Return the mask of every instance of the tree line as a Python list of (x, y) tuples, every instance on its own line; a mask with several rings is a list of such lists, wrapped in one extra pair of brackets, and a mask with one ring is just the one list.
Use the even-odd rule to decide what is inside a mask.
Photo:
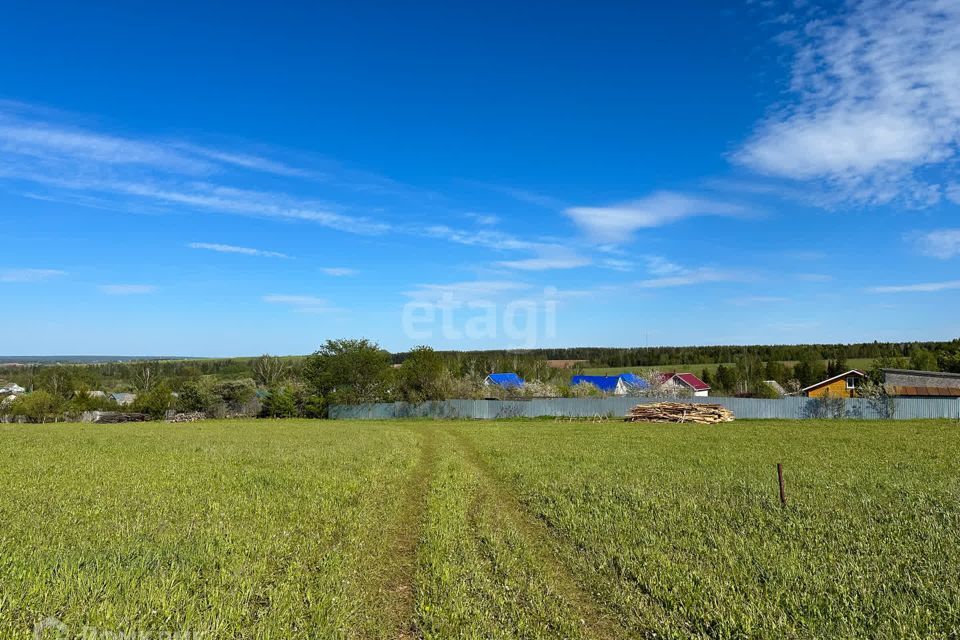
[[(394, 355), (367, 339), (330, 340), (309, 356), (212, 359), (14, 366), (0, 368), (0, 381), (14, 381), (31, 392), (0, 406), (0, 413), (29, 416), (39, 421), (76, 416), (85, 411), (121, 409), (116, 402), (98, 391), (128, 391), (138, 394), (134, 403), (123, 409), (160, 417), (170, 412), (201, 412), (213, 418), (240, 415), (323, 417), (329, 404), (403, 400), (413, 402), (454, 398), (480, 398), (503, 393), (549, 396), (584, 395), (590, 388), (570, 388), (570, 376), (589, 366), (657, 369), (661, 361), (672, 366), (687, 358), (709, 363), (709, 358), (721, 359), (718, 367), (693, 371), (712, 387), (712, 394), (769, 397), (777, 394), (765, 381), (774, 380), (791, 392), (850, 369), (847, 357), (875, 357), (870, 374), (875, 383), (881, 383), (881, 368), (905, 368), (960, 372), (960, 340), (945, 342), (785, 346), (622, 349), (590, 348), (510, 351), (439, 352), (425, 346)], [(529, 382), (524, 390), (505, 391), (483, 386), (484, 377), (493, 372), (515, 372)], [(573, 370), (551, 367), (548, 359), (581, 360)]]

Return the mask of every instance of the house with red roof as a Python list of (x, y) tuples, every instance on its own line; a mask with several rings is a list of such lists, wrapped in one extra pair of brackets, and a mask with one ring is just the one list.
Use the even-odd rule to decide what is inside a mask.
[(673, 386), (688, 390), (696, 397), (707, 397), (711, 387), (698, 377), (691, 373), (685, 373), (667, 372), (660, 375), (661, 384), (665, 386)]

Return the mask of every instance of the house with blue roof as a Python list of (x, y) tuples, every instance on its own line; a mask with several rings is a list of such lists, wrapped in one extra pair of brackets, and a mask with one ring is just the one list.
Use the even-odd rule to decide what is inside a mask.
[(627, 395), (632, 391), (647, 389), (649, 386), (647, 382), (635, 374), (629, 373), (624, 373), (614, 376), (578, 375), (572, 377), (571, 382), (571, 386), (585, 383), (595, 385), (601, 392), (617, 395)]
[(484, 381), (484, 385), (491, 386), (497, 386), (504, 389), (521, 389), (524, 385), (524, 381), (517, 373), (491, 373)]

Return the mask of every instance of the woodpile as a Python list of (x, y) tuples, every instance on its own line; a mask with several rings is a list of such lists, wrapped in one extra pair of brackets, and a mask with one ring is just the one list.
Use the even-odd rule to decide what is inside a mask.
[(676, 402), (659, 402), (648, 404), (640, 404), (633, 407), (624, 419), (629, 422), (656, 422), (711, 424), (734, 421), (734, 413), (722, 405), (716, 404), (684, 403)]
[(189, 412), (185, 413), (175, 413), (172, 417), (168, 418), (167, 422), (172, 423), (192, 423), (206, 419), (206, 414), (203, 412)]
[(93, 421), (98, 424), (111, 424), (135, 422), (144, 422), (150, 420), (150, 416), (142, 413), (105, 412), (97, 412), (99, 413)]

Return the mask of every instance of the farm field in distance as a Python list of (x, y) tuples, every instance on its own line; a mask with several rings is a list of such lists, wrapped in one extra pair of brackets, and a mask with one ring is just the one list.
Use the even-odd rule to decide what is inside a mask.
[[(114, 632), (184, 633), (196, 638), (839, 638), (956, 638), (960, 632), (960, 493), (960, 426), (950, 421), (742, 421), (714, 426), (533, 420), (372, 422), (235, 420), (186, 424), (0, 424), (0, 638), (33, 638), (36, 623), (53, 615), (74, 635), (84, 628)], [(779, 504), (775, 463), (784, 463), (788, 505)]]

